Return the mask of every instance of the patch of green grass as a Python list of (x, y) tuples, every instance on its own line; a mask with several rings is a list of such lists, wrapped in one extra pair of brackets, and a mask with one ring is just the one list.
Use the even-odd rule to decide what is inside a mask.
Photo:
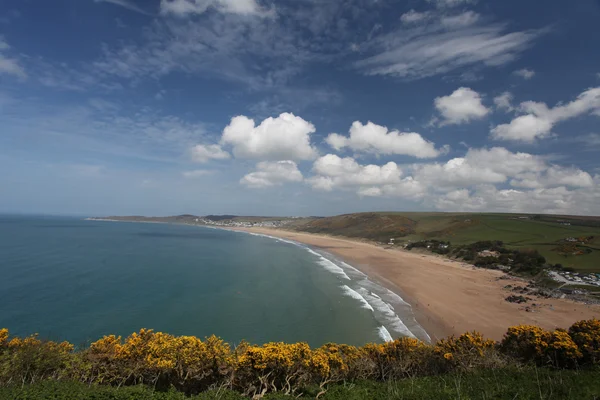
[[(558, 370), (527, 368), (522, 369), (511, 368), (507, 369), (486, 370), (465, 374), (456, 374), (410, 379), (385, 383), (369, 381), (340, 384), (332, 386), (320, 398), (326, 400), (359, 400), (374, 399), (420, 400), (439, 399), (443, 400), (496, 399), (547, 400), (578, 399), (596, 399), (600, 397), (600, 382), (598, 370)], [(149, 388), (143, 386), (118, 388), (85, 385), (80, 383), (64, 382), (44, 382), (22, 387), (0, 389), (0, 399), (21, 400), (81, 400), (85, 399), (106, 400), (240, 400), (245, 398), (237, 393), (225, 390), (206, 392), (196, 396), (188, 397), (181, 393), (173, 392), (156, 392)], [(274, 393), (266, 396), (264, 400), (287, 400), (295, 397)], [(319, 392), (318, 388), (306, 389), (302, 398), (314, 398)]]
[(247, 398), (235, 392), (223, 390), (206, 392), (190, 398), (183, 393), (174, 391), (164, 392), (159, 392), (145, 386), (128, 387), (116, 388), (108, 386), (98, 386), (94, 385), (90, 386), (77, 382), (47, 381), (32, 385), (25, 385), (24, 387), (0, 388), (0, 399), (5, 400), (79, 400), (87, 399), (100, 400), (185, 400), (189, 399), (198, 400), (243, 400)]

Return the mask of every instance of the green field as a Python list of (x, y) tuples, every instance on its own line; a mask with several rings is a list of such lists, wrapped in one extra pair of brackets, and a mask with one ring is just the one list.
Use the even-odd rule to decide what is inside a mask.
[[(600, 217), (579, 217), (565, 216), (510, 214), (431, 213), (361, 213), (314, 220), (298, 229), (305, 231), (352, 237), (361, 237), (385, 243), (392, 237), (399, 243), (429, 239), (449, 241), (454, 245), (461, 245), (486, 240), (502, 240), (507, 248), (516, 249), (534, 249), (539, 251), (549, 263), (572, 267), (580, 271), (593, 272), (600, 272)], [(579, 248), (592, 250), (590, 254), (574, 255), (564, 255), (555, 250), (567, 237), (591, 237), (595, 238)]]

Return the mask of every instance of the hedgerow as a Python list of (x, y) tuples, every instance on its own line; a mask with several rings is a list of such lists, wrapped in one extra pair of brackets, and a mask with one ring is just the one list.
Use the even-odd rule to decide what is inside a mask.
[(46, 381), (74, 381), (92, 385), (103, 385), (117, 387), (144, 385), (161, 390), (175, 390), (188, 395), (202, 393), (212, 390), (233, 391), (249, 397), (260, 398), (269, 393), (295, 396), (312, 387), (317, 397), (322, 396), (331, 385), (345, 382), (374, 381), (386, 382), (451, 373), (467, 373), (471, 371), (497, 370), (511, 366), (531, 364), (558, 369), (576, 369), (600, 365), (600, 321), (593, 319), (576, 323), (568, 330), (548, 331), (538, 327), (523, 325), (509, 328), (502, 341), (498, 343), (484, 338), (480, 333), (473, 332), (441, 340), (432, 345), (410, 338), (402, 338), (382, 344), (368, 344), (362, 347), (334, 344), (328, 344), (312, 350), (306, 343), (271, 343), (255, 345), (244, 342), (234, 348), (214, 335), (204, 340), (190, 336), (176, 336), (144, 329), (124, 339), (116, 336), (105, 336), (84, 349), (76, 350), (72, 344), (40, 340), (36, 335), (24, 338), (11, 338), (7, 329), (0, 329), (0, 387), (20, 386)]

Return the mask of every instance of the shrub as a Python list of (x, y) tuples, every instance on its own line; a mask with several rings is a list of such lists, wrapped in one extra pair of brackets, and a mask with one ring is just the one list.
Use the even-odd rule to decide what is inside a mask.
[(242, 351), (238, 359), (235, 377), (235, 382), (246, 394), (254, 396), (261, 396), (270, 391), (281, 391), (286, 394), (293, 394), (304, 384), (310, 381), (309, 366), (324, 374), (328, 373), (326, 363), (322, 360), (315, 360), (315, 364), (311, 366), (312, 352), (307, 343), (288, 344), (282, 343), (268, 343), (262, 346), (246, 346)]
[(572, 325), (569, 330), (569, 334), (582, 353), (582, 363), (595, 364), (600, 363), (600, 320), (596, 319), (592, 319), (590, 320), (583, 320)]
[(73, 345), (67, 342), (58, 343), (49, 341), (41, 341), (34, 335), (24, 338), (13, 338), (9, 341), (8, 331), (5, 329), (0, 330), (0, 345), (3, 350), (0, 354), (0, 383), (5, 383), (18, 382), (22, 384), (31, 383), (50, 378), (58, 379), (63, 377), (68, 369), (69, 363), (72, 357)]
[(551, 332), (535, 326), (523, 325), (511, 327), (505, 335), (500, 346), (503, 352), (519, 360), (526, 362), (534, 362), (539, 365), (548, 365), (561, 368), (570, 368), (575, 367), (582, 355), (577, 345), (571, 338), (567, 331), (559, 329)]
[(408, 338), (400, 338), (393, 341), (382, 344), (368, 344), (364, 348), (371, 362), (373, 363), (375, 378), (384, 381), (416, 376), (421, 375), (428, 375), (434, 373), (435, 361), (432, 347), (416, 339)]
[(441, 364), (445, 371), (457, 369), (463, 371), (472, 369), (487, 368), (494, 368), (504, 365), (504, 361), (498, 354), (495, 341), (486, 339), (478, 332), (464, 333), (458, 337), (453, 336), (447, 339), (442, 339), (435, 345), (434, 350), (439, 357)]
[(94, 367), (90, 372), (89, 380), (100, 383), (117, 384), (138, 384), (145, 383), (160, 387), (174, 386), (188, 393), (205, 390), (212, 385), (223, 380), (227, 381), (232, 372), (233, 359), (230, 347), (219, 338), (212, 336), (203, 341), (195, 337), (185, 336), (177, 337), (162, 333), (156, 333), (151, 330), (142, 329), (139, 333), (132, 334), (121, 344), (121, 337), (106, 336), (91, 345), (84, 356)]

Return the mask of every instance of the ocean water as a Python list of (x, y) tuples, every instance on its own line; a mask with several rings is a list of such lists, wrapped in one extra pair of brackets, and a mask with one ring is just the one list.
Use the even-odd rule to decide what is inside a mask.
[(203, 337), (214, 334), (233, 344), (245, 339), (256, 344), (272, 341), (307, 342), (313, 346), (334, 342), (360, 345), (370, 342), (379, 342), (402, 336), (413, 336), (427, 340), (427, 335), (414, 320), (409, 306), (400, 297), (369, 280), (364, 274), (332, 256), (296, 243), (264, 236), (194, 226), (159, 224), (92, 221), (60, 217), (0, 216), (0, 327), (7, 327), (14, 336), (38, 333), (46, 339), (68, 340), (77, 345), (85, 345), (107, 334), (127, 335), (144, 327), (175, 334)]

